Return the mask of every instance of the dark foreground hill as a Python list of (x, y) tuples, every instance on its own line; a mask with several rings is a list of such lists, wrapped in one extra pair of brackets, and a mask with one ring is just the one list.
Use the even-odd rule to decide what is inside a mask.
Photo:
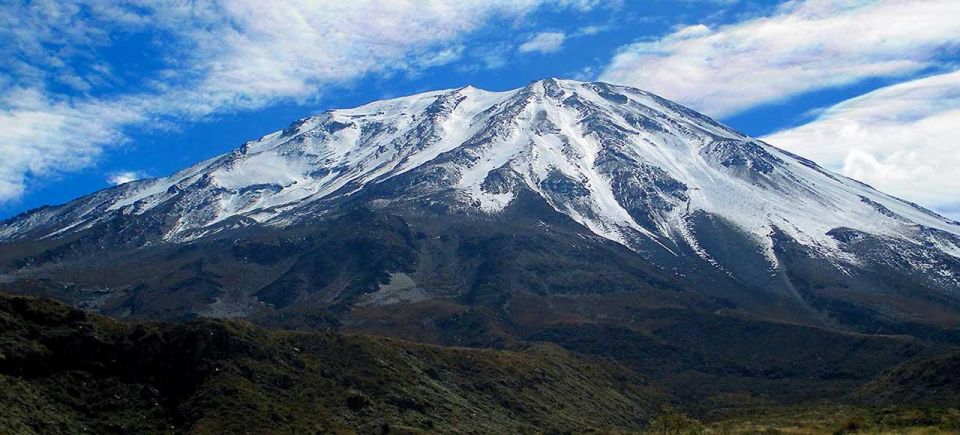
[(937, 406), (960, 406), (960, 351), (936, 357), (913, 360), (888, 371), (860, 390), (859, 395), (864, 401), (875, 403), (900, 403), (923, 404)]
[(662, 433), (679, 434), (716, 433), (954, 433), (960, 429), (960, 391), (956, 387), (956, 355), (914, 360), (888, 371), (847, 397), (788, 405), (748, 406), (701, 415), (703, 423), (672, 410), (685, 404), (663, 394), (657, 384), (666, 380), (641, 378), (630, 369), (607, 360), (591, 358), (547, 345), (526, 345), (515, 351), (440, 347), (375, 336), (268, 330), (240, 321), (205, 320), (176, 324), (130, 324), (76, 310), (50, 300), (0, 296), (0, 433), (423, 433), (446, 432), (491, 433)]
[(243, 322), (206, 320), (179, 324), (124, 324), (45, 300), (3, 297), (0, 307), (0, 433), (181, 433), (258, 433), (271, 432), (294, 433), (433, 431), (527, 432), (537, 430), (581, 431), (593, 428), (639, 430), (648, 423), (661, 396), (629, 370), (608, 362), (582, 358), (552, 346), (532, 346), (520, 352), (437, 347), (378, 337), (270, 331)]

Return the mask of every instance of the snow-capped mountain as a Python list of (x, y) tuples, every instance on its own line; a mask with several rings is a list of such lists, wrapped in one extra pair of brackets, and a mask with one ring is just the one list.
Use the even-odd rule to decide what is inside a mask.
[[(763, 287), (783, 278), (787, 291), (797, 292), (784, 258), (809, 258), (844, 276), (894, 270), (938, 294), (960, 297), (960, 224), (824, 169), (810, 161), (739, 133), (705, 116), (637, 88), (547, 78), (507, 92), (491, 92), (469, 87), (418, 94), (313, 116), (165, 178), (137, 181), (91, 194), (67, 204), (30, 211), (0, 224), (0, 240), (11, 245), (76, 238), (107, 225), (113, 237), (124, 233), (124, 243), (140, 246), (179, 245), (247, 228), (281, 229), (325, 219), (353, 206), (420, 216), (424, 211), (464, 219), (513, 219), (511, 210), (532, 197), (581, 226), (586, 234), (621, 244), (675, 278), (696, 275), (705, 267), (746, 285)], [(736, 238), (736, 243), (719, 242), (726, 237)]]
[(169, 177), (136, 182), (99, 192), (64, 206), (41, 209), (7, 221), (0, 229), (2, 239), (43, 238), (84, 230), (117, 214), (142, 215), (160, 207), (176, 210), (176, 220), (163, 234), (164, 241), (188, 240), (223, 228), (222, 223), (285, 225), (305, 217), (297, 211), (315, 203), (354, 195), (368, 187), (413, 172), (429, 176), (392, 200), (450, 190), (462, 210), (494, 215), (508, 206), (521, 188), (535, 192), (555, 208), (599, 235), (631, 247), (639, 238), (669, 245), (669, 241), (698, 245), (686, 219), (698, 210), (724, 218), (755, 237), (757, 243), (771, 250), (770, 237), (775, 228), (817, 251), (843, 256), (840, 242), (829, 233), (838, 227), (937, 247), (960, 258), (960, 224), (821, 168), (812, 162), (736, 132), (704, 116), (643, 91), (628, 87), (550, 79), (508, 92), (490, 92), (470, 87), (419, 94), (305, 118), (285, 129), (247, 143), (234, 152), (203, 162)]

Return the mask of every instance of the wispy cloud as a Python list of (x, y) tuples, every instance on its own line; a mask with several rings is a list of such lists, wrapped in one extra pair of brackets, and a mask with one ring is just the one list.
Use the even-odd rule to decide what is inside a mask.
[(28, 174), (42, 177), (86, 167), (95, 161), (106, 146), (123, 143), (126, 139), (120, 130), (121, 126), (146, 121), (144, 109), (131, 105), (125, 107), (122, 103), (89, 101), (74, 102), (53, 100), (34, 88), (8, 88), (0, 101), (0, 153), (0, 201), (16, 198), (23, 194), (26, 188)]
[[(91, 0), (15, 1), (0, 10), (0, 51), (6, 66), (0, 66), (0, 129), (0, 203), (21, 197), (33, 177), (41, 177), (89, 166), (109, 147), (128, 142), (126, 128), (161, 128), (168, 123), (202, 119), (210, 115), (262, 108), (283, 101), (307, 101), (321, 96), (326, 89), (371, 74), (399, 71), (413, 72), (457, 60), (465, 37), (496, 19), (519, 19), (545, 3), (566, 7), (590, 8), (593, 1), (561, 0), (497, 0), (481, 2), (315, 2), (303, 0), (276, 0), (266, 7), (258, 0), (239, 0), (227, 2), (164, 2), (153, 0), (135, 0), (121, 5)], [(134, 90), (116, 89), (111, 66), (98, 63), (97, 49), (112, 45), (114, 34), (152, 34), (165, 48), (157, 60), (161, 65)], [(72, 94), (58, 91), (59, 86), (73, 89)]]
[(562, 32), (542, 32), (534, 35), (518, 47), (518, 51), (522, 53), (536, 52), (545, 53), (551, 53), (559, 51), (562, 47), (567, 36)]
[(117, 185), (123, 184), (137, 180), (142, 179), (147, 177), (147, 175), (140, 171), (120, 171), (107, 174), (107, 180), (110, 184)]
[(850, 84), (871, 77), (908, 75), (936, 65), (936, 59), (946, 51), (960, 48), (960, 2), (953, 0), (850, 1), (839, 0), (788, 1), (772, 15), (714, 28), (699, 24), (682, 28), (660, 39), (635, 43), (621, 48), (601, 75), (602, 80), (633, 85), (652, 91), (716, 116), (726, 116), (761, 104), (779, 101), (808, 91)]
[(957, 141), (957, 128), (960, 124), (960, 71), (905, 82), (877, 90), (826, 109), (814, 121), (802, 126), (778, 132), (764, 139), (770, 143), (809, 157), (848, 176), (866, 182), (883, 191), (930, 206), (954, 219), (960, 220), (960, 148)]

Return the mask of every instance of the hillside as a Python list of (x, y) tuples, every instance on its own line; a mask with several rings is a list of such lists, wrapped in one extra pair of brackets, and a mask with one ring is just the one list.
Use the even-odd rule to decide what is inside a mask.
[[(205, 320), (176, 324), (130, 324), (79, 311), (49, 300), (1, 296), (0, 311), (0, 433), (432, 433), (436, 432), (523, 433), (655, 433), (659, 434), (806, 433), (953, 433), (960, 428), (955, 389), (950, 385), (956, 356), (932, 360), (918, 359), (882, 375), (852, 398), (810, 401), (791, 405), (756, 405), (712, 411), (698, 420), (684, 415), (658, 387), (662, 379), (645, 380), (623, 366), (567, 352), (550, 345), (528, 345), (516, 351), (439, 347), (380, 337), (266, 330), (241, 321)], [(902, 397), (912, 398), (907, 406)]]
[(316, 432), (445, 431), (469, 429), (485, 432), (527, 432), (537, 430), (581, 431), (590, 428), (640, 429), (650, 420), (662, 396), (631, 372), (612, 363), (578, 357), (552, 346), (532, 346), (520, 352), (435, 347), (379, 337), (270, 331), (243, 322), (207, 320), (176, 324), (127, 324), (78, 311), (52, 301), (2, 296), (0, 310), (0, 433), (133, 433)]
[(912, 360), (885, 372), (874, 381), (866, 385), (857, 393), (865, 403), (886, 404), (911, 403), (945, 407), (950, 406), (960, 406), (960, 352), (951, 352), (940, 356)]

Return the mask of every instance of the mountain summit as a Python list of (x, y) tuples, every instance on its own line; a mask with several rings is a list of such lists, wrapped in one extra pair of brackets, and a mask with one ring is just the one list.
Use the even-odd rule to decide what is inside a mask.
[(5, 222), (0, 233), (5, 240), (49, 237), (89, 228), (118, 214), (143, 215), (159, 208), (176, 210), (176, 217), (162, 233), (162, 240), (183, 241), (224, 229), (224, 221), (236, 226), (258, 223), (287, 225), (324, 206), (390, 182), (407, 185), (393, 188), (387, 201), (412, 200), (432, 195), (447, 194), (450, 207), (466, 212), (499, 213), (523, 190), (535, 194), (594, 233), (629, 246), (645, 240), (696, 245), (687, 218), (699, 211), (722, 217), (748, 233), (769, 250), (771, 234), (775, 229), (823, 252), (841, 253), (840, 242), (827, 233), (839, 227), (908, 240), (933, 243), (960, 257), (952, 236), (960, 234), (959, 224), (825, 170), (807, 160), (748, 137), (695, 112), (636, 88), (546, 78), (510, 92), (490, 92), (470, 87), (419, 94), (305, 118), (288, 127), (166, 178), (134, 182), (88, 196), (64, 206), (38, 210)]
[[(691, 292), (681, 303), (767, 318), (857, 329), (893, 319), (950, 326), (960, 322), (960, 224), (822, 168), (808, 160), (749, 137), (696, 112), (637, 88), (547, 78), (504, 93), (467, 87), (419, 94), (311, 116), (224, 154), (164, 178), (135, 181), (83, 197), (64, 205), (30, 211), (0, 224), (5, 283), (37, 279), (69, 286), (72, 299), (126, 315), (249, 315), (276, 308), (335, 307), (337, 322), (384, 305), (439, 300), (504, 309), (505, 300), (524, 295), (614, 294), (661, 302), (678, 298), (676, 291)], [(123, 263), (126, 277), (91, 278)], [(187, 302), (156, 296), (172, 289), (190, 295)]]

